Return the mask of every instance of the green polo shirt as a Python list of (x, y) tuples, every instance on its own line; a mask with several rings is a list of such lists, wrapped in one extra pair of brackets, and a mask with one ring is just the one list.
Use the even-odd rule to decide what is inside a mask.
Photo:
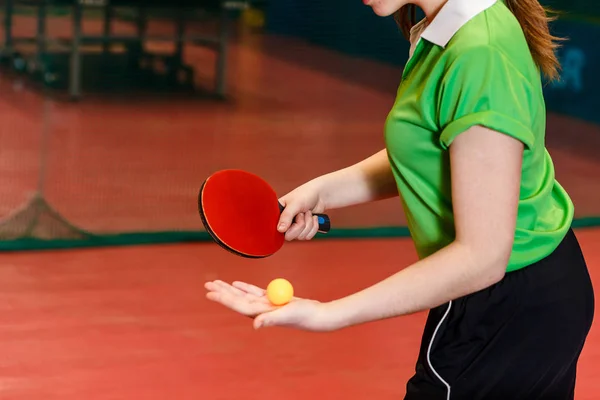
[(533, 60), (520, 25), (502, 1), (449, 0), (431, 24), (421, 23), (416, 27), (411, 56), (406, 66), (396, 99), (385, 125), (385, 138), (391, 165), (400, 192), (410, 231), (420, 257), (426, 257), (452, 242), (455, 237), (451, 190), (449, 147), (458, 135), (475, 125), (484, 126), (522, 141), (525, 146), (520, 194), (514, 244), (507, 271), (517, 270), (546, 257), (557, 247), (571, 226), (574, 208), (569, 196), (556, 180), (553, 163), (545, 147), (546, 113), (540, 73)]

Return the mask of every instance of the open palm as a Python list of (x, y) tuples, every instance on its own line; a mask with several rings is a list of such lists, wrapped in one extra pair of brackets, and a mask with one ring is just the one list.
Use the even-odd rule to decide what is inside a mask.
[(287, 304), (279, 307), (271, 304), (266, 296), (266, 290), (247, 283), (236, 281), (231, 284), (218, 280), (205, 283), (205, 287), (208, 291), (206, 296), (209, 300), (219, 303), (228, 308), (243, 315), (254, 319), (254, 325), (255, 329), (267, 326), (284, 326), (313, 331), (325, 331), (331, 329), (331, 324), (324, 316), (324, 308), (318, 301), (295, 298)]

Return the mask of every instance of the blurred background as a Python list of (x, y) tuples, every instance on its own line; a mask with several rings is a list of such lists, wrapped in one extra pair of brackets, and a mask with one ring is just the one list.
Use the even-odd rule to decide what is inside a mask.
[[(245, 280), (263, 286), (278, 276), (291, 280), (299, 296), (326, 300), (349, 294), (394, 273), (416, 259), (398, 199), (330, 212), (335, 227), (325, 240), (287, 244), (279, 254), (264, 260), (240, 260), (210, 243), (197, 214), (196, 195), (203, 180), (216, 169), (241, 168), (263, 176), (282, 194), (314, 177), (355, 163), (383, 148), (383, 125), (394, 98), (409, 49), (392, 18), (378, 18), (359, 1), (325, 0), (230, 1), (212, 0), (1, 0), (0, 44), (0, 399), (140, 399), (257, 399), (272, 396), (288, 399), (401, 399), (406, 379), (412, 374), (425, 314), (420, 314), (325, 335), (311, 335), (281, 330), (253, 332), (249, 321), (205, 301), (203, 283), (208, 279)], [(561, 13), (551, 30), (569, 39), (558, 52), (563, 64), (562, 80), (545, 87), (548, 112), (547, 146), (555, 162), (558, 180), (570, 193), (576, 205), (576, 225), (595, 283), (600, 273), (600, 76), (600, 4), (589, 0), (550, 0), (542, 2)], [(600, 361), (600, 338), (594, 328), (582, 357), (577, 399), (598, 399), (600, 386), (594, 374)]]

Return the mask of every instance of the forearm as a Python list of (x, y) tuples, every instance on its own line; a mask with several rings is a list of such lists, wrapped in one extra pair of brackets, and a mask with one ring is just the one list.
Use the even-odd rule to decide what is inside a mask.
[(398, 196), (398, 191), (388, 158), (387, 151), (384, 149), (364, 160), (349, 167), (327, 174), (315, 179), (312, 183), (318, 185), (321, 199), (327, 209), (333, 209), (351, 206)]
[(492, 285), (502, 278), (507, 261), (506, 253), (499, 253), (495, 256), (485, 255), (484, 252), (475, 250), (471, 247), (455, 242), (453, 244), (374, 285), (350, 296), (325, 304), (328, 318), (335, 318), (334, 329), (405, 315), (434, 308), (451, 300), (476, 292)]

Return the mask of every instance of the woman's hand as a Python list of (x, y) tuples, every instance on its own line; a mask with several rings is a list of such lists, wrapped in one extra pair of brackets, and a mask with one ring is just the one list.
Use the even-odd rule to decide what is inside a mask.
[(253, 325), (255, 329), (271, 326), (287, 327), (316, 332), (330, 331), (336, 328), (327, 314), (326, 306), (318, 301), (295, 298), (289, 303), (280, 307), (274, 306), (268, 301), (265, 290), (243, 282), (234, 282), (230, 284), (217, 280), (204, 284), (208, 292), (206, 296), (209, 300), (219, 303), (243, 315), (254, 319)]
[(390, 198), (399, 196), (397, 186), (389, 161), (387, 151), (384, 149), (358, 163), (334, 172), (323, 175), (304, 184), (282, 197), (280, 201), (285, 207), (280, 218), (278, 230), (285, 233), (286, 240), (310, 240), (315, 236), (318, 230), (318, 222), (315, 213), (323, 213), (327, 210), (337, 209)]
[(300, 186), (279, 199), (280, 203), (285, 207), (281, 215), (278, 227), (279, 232), (285, 232), (285, 237), (287, 241), (298, 240), (310, 240), (317, 234), (319, 225), (315, 213), (322, 213), (326, 210), (324, 203), (321, 199), (319, 185), (317, 179)]

